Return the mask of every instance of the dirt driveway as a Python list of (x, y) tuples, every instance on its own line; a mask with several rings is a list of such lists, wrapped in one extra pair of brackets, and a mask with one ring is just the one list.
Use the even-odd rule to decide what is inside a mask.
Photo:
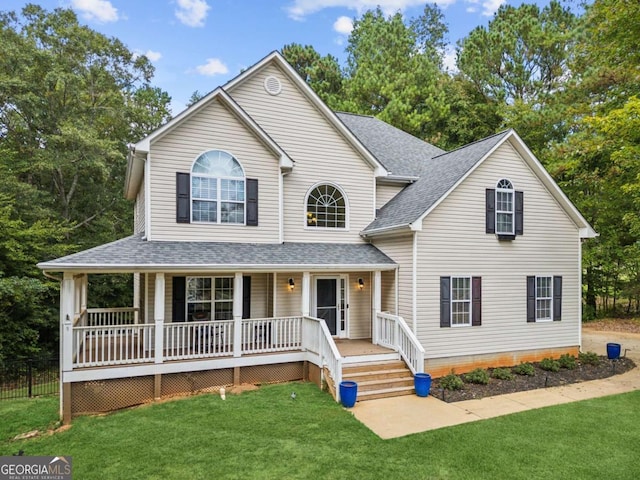
[(624, 355), (625, 351), (627, 356), (634, 360), (640, 366), (640, 333), (631, 333), (616, 331), (603, 331), (583, 326), (582, 335), (582, 352), (592, 351), (601, 355), (606, 355), (606, 344), (611, 342), (621, 344), (621, 354)]

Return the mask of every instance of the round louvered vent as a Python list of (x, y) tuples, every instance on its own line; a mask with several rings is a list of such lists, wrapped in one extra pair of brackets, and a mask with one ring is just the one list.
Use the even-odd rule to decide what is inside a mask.
[(269, 76), (265, 79), (264, 84), (265, 90), (271, 95), (277, 95), (281, 92), (282, 88), (280, 80), (274, 76)]

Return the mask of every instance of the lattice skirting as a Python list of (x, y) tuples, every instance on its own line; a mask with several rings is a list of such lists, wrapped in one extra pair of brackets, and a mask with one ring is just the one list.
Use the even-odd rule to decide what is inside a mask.
[[(282, 364), (264, 365), (167, 374), (154, 376), (148, 376), (80, 382), (72, 383), (70, 387), (63, 390), (68, 393), (63, 395), (63, 410), (72, 416), (107, 412), (151, 402), (155, 399), (206, 391), (234, 385), (234, 381), (239, 384), (256, 384), (279, 383), (291, 381), (308, 380), (318, 383), (319, 369), (310, 368), (302, 362), (291, 362)], [(71, 418), (64, 418), (65, 423)]]

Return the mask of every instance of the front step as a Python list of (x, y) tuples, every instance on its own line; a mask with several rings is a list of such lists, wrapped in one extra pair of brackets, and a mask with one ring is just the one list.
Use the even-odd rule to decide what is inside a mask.
[(404, 362), (400, 361), (385, 361), (381, 362), (368, 362), (343, 367), (343, 380), (355, 381), (358, 385), (357, 401), (363, 401), (381, 398), (413, 394), (415, 392), (413, 376), (411, 372)]

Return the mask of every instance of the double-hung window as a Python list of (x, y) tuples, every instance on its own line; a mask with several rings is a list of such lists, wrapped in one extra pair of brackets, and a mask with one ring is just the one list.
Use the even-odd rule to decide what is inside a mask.
[(444, 277), (440, 277), (440, 327), (482, 326), (482, 281), (481, 277), (460, 276), (448, 276)]
[(460, 326), (471, 325), (471, 277), (451, 277), (451, 326)]
[(496, 223), (496, 234), (503, 235), (514, 235), (514, 191), (513, 186), (509, 180), (505, 179), (501, 179), (498, 183), (495, 193), (496, 197), (495, 205)]
[(552, 320), (552, 316), (553, 308), (552, 310), (553, 298), (553, 277), (544, 276), (542, 277), (536, 277), (536, 285), (535, 290), (536, 300), (536, 321), (548, 321)]
[(192, 205), (191, 214), (193, 222), (199, 222), (233, 224), (245, 224), (245, 176), (241, 165), (233, 156), (223, 151), (215, 150), (204, 153), (197, 158), (192, 168), (191, 175), (191, 197)]
[(560, 321), (562, 313), (562, 276), (539, 275), (541, 276), (527, 276), (527, 322), (535, 322)]
[(187, 319), (191, 321), (198, 320), (202, 321), (207, 320), (229, 320), (233, 318), (233, 289), (234, 277), (187, 277), (186, 282), (186, 290)]

